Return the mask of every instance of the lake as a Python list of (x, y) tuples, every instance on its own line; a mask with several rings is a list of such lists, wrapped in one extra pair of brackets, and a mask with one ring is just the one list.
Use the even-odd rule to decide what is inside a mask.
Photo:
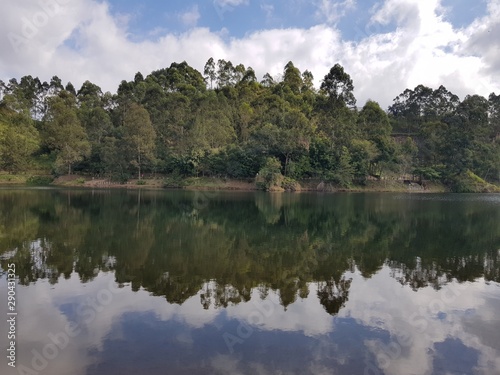
[[(56, 189), (0, 189), (0, 343), (3, 353), (0, 363), (0, 374), (94, 375), (169, 374), (500, 374), (500, 195), (404, 194), (285, 194), (230, 192), (66, 190)], [(8, 323), (8, 276), (16, 272), (15, 324)], [(15, 334), (15, 369), (8, 366), (9, 332)]]

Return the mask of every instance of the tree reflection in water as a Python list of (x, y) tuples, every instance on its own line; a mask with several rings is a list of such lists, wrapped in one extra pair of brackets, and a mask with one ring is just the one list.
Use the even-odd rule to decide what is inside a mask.
[(394, 278), (416, 290), (430, 286), (436, 289), (455, 279), (461, 283), (479, 278), (499, 282), (500, 213), (498, 200), (469, 199), (458, 195), (452, 200), (437, 195), (425, 200), (411, 196), (350, 194), (332, 195), (296, 194), (226, 193), (212, 194), (203, 205), (197, 204), (191, 192), (158, 192), (43, 190), (4, 190), (0, 192), (1, 264), (4, 270), (8, 263), (15, 262), (20, 282), (23, 286), (44, 278), (56, 284), (60, 277), (69, 278), (74, 271), (85, 284), (101, 272), (114, 271), (117, 283), (131, 283), (133, 290), (146, 289), (152, 294), (164, 296), (169, 303), (181, 304), (199, 292), (201, 308), (221, 308), (251, 300), (252, 290), (257, 290), (261, 298), (266, 298), (270, 290), (278, 291), (283, 308), (309, 295), (309, 283), (317, 283), (317, 296), (327, 312), (335, 316), (348, 300), (351, 282), (345, 273), (358, 271), (369, 279), (385, 265), (390, 267)]

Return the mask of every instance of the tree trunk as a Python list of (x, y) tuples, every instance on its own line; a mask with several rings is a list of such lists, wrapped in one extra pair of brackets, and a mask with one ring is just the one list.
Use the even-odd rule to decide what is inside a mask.
[(138, 161), (138, 166), (139, 180), (141, 180), (141, 157), (139, 152)]

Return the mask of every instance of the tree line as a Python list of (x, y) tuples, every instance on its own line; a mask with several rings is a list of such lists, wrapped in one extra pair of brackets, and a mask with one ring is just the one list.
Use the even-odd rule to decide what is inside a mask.
[(442, 86), (434, 89), (421, 85), (399, 94), (386, 112), (375, 100), (369, 100), (361, 107), (357, 106), (352, 79), (340, 64), (335, 64), (324, 77), (319, 88), (314, 87), (312, 73), (307, 70), (302, 72), (291, 62), (287, 63), (282, 74), (276, 77), (266, 74), (259, 82), (253, 69), (221, 59), (209, 58), (202, 73), (185, 63), (172, 63), (170, 67), (154, 71), (145, 77), (139, 71), (132, 81), (122, 81), (115, 94), (104, 92), (95, 84), (86, 80), (78, 91), (70, 82), (64, 85), (56, 75), (48, 83), (29, 76), (0, 83), (0, 169), (13, 173), (45, 169), (56, 175), (78, 173), (105, 176), (121, 182), (133, 177), (141, 178), (146, 173), (184, 177), (205, 176), (232, 178), (254, 178), (259, 175), (264, 187), (296, 180), (316, 179), (346, 187), (386, 176), (417, 176), (422, 180), (439, 180), (461, 189), (460, 182), (465, 177), (495, 183), (500, 180), (500, 96), (493, 93), (487, 98), (470, 94), (462, 100)]

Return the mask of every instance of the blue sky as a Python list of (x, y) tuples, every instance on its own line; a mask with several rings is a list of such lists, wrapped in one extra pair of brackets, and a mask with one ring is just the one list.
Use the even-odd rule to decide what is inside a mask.
[(361, 105), (368, 99), (376, 100), (386, 108), (397, 95), (406, 89), (422, 84), (436, 88), (442, 84), (457, 95), (500, 93), (500, 0), (202, 0), (155, 0), (24, 0), (20, 2), (3, 1), (0, 6), (0, 80), (31, 74), (48, 81), (54, 74), (78, 87), (87, 79), (99, 85), (106, 91), (114, 92), (122, 79), (131, 80), (139, 70), (145, 75), (154, 70), (167, 67), (172, 63), (184, 61), (201, 71), (208, 58), (223, 59), (253, 67), (260, 79), (267, 71), (278, 80), (286, 63), (291, 60), (302, 71), (308, 69), (314, 74), (316, 86), (334, 64), (341, 63), (354, 80), (355, 94)]
[[(316, 8), (311, 2), (301, 1), (243, 1), (238, 4), (239, 0), (221, 1), (187, 1), (177, 0), (160, 2), (152, 0), (138, 2), (131, 0), (120, 1), (114, 0), (109, 2), (111, 13), (117, 16), (126, 15), (130, 17), (129, 28), (135, 38), (147, 38), (154, 37), (159, 29), (175, 33), (181, 33), (194, 26), (208, 28), (214, 32), (227, 31), (229, 37), (242, 37), (258, 30), (276, 28), (289, 28), (294, 27), (307, 28), (319, 23), (320, 19), (315, 13)], [(195, 22), (188, 22), (194, 19), (187, 15), (197, 13), (199, 17)]]
[[(129, 29), (132, 38), (139, 39), (154, 38), (160, 30), (176, 33), (181, 33), (194, 26), (206, 27), (215, 32), (226, 29), (229, 36), (239, 38), (259, 30), (277, 28), (308, 28), (323, 22), (329, 22), (328, 17), (322, 10), (323, 1), (287, 0), (226, 0), (186, 1), (178, 0), (166, 1), (144, 0), (139, 2), (132, 0), (109, 0), (112, 15), (129, 17)], [(383, 2), (375, 0), (360, 0), (356, 1), (332, 1), (333, 7), (338, 6), (336, 14), (340, 18), (334, 22), (346, 40), (356, 41), (374, 33), (393, 31), (396, 27), (395, 22), (387, 25), (370, 23), (371, 17)], [(442, 0), (441, 5), (446, 8), (443, 17), (457, 28), (465, 27), (478, 17), (487, 13), (487, 3), (483, 0)], [(193, 18), (182, 19), (182, 15), (193, 14)], [(194, 23), (194, 13), (198, 17)]]

